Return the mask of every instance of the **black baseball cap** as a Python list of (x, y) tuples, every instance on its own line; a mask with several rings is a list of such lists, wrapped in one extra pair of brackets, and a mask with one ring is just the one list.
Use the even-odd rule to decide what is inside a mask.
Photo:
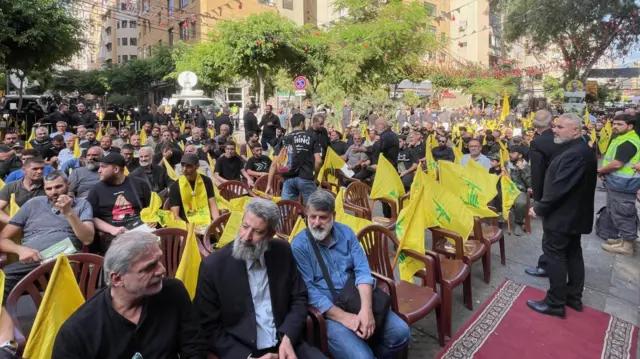
[(198, 165), (199, 163), (199, 159), (197, 155), (193, 153), (187, 153), (182, 156), (181, 163), (193, 165)]
[(18, 141), (12, 145), (11, 148), (24, 148), (25, 146), (24, 142), (22, 141)]
[(110, 153), (110, 154), (104, 157), (100, 160), (100, 162), (105, 164), (112, 165), (120, 167), (124, 167), (126, 166), (126, 162), (124, 158), (121, 154), (117, 153)]

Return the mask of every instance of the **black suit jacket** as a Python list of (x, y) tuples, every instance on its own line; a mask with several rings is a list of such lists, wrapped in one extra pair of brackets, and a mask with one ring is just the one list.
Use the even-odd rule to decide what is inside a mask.
[(592, 230), (593, 224), (594, 200), (597, 177), (597, 160), (593, 151), (582, 138), (578, 138), (569, 142), (562, 152), (558, 154), (551, 162), (546, 173), (544, 185), (544, 192), (542, 198), (534, 207), (535, 213), (543, 218), (543, 228), (563, 233), (574, 234), (589, 234)]
[[(249, 111), (244, 115), (243, 121), (245, 130), (245, 137), (248, 132), (255, 132), (260, 136), (261, 131), (258, 125), (258, 121), (257, 118), (253, 112)], [(248, 140), (248, 138), (245, 139)]]
[(531, 170), (532, 197), (536, 202), (540, 201), (543, 195), (545, 178), (545, 174), (549, 165), (555, 156), (559, 151), (560, 145), (554, 143), (554, 137), (552, 129), (547, 129), (533, 139), (530, 144), (530, 149), (529, 153)]
[[(201, 264), (194, 306), (199, 312), (199, 317), (203, 332), (208, 344), (208, 349), (221, 358), (247, 358), (252, 352), (257, 351), (257, 325), (245, 261), (235, 259), (231, 256), (233, 243), (231, 243), (208, 256)], [(278, 333), (289, 337), (295, 348), (306, 321), (308, 298), (306, 287), (298, 271), (289, 243), (279, 240), (271, 240), (264, 256), (267, 269), (275, 326)]]
[[(174, 181), (169, 177), (167, 172), (165, 168), (158, 165), (152, 164), (152, 176), (157, 187), (157, 192), (160, 192), (168, 188)], [(154, 186), (150, 183), (145, 171), (144, 167), (140, 166), (130, 172), (130, 176), (134, 176), (139, 178), (145, 181), (153, 192)]]
[[(229, 116), (225, 114), (221, 114), (221, 115), (217, 117), (214, 121), (214, 124), (215, 134), (218, 135), (220, 134), (220, 127), (224, 124), (228, 125), (229, 126), (230, 134), (233, 134), (234, 130), (234, 127), (232, 121)], [(246, 129), (246, 125), (245, 123), (245, 127)]]

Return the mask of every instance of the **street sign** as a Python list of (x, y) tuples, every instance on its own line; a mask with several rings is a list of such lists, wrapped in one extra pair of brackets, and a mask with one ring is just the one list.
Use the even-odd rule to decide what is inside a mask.
[(306, 90), (296, 90), (295, 92), (295, 96), (299, 96), (302, 97), (306, 96)]
[(298, 76), (294, 81), (294, 86), (296, 90), (305, 90), (307, 86), (307, 80), (306, 78), (302, 76)]

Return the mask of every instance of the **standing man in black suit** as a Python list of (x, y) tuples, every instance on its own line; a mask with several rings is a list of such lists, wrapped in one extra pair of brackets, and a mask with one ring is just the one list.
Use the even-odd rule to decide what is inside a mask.
[[(251, 132), (255, 132), (259, 137), (261, 131), (258, 125), (258, 121), (255, 114), (257, 111), (258, 107), (255, 103), (249, 104), (249, 111), (245, 113), (243, 120), (244, 124), (245, 135)], [(248, 137), (244, 140), (248, 142)]]
[[(222, 114), (219, 116), (214, 120), (214, 124), (215, 134), (218, 135), (221, 133), (220, 128), (221, 126), (226, 124), (229, 128), (229, 134), (233, 134), (234, 128), (232, 121), (230, 117), (230, 112), (229, 108), (225, 106), (225, 107), (222, 108)], [(246, 121), (245, 123), (245, 128), (246, 126)]]
[(543, 252), (547, 260), (546, 269), (549, 277), (550, 287), (545, 298), (539, 301), (527, 300), (527, 306), (540, 313), (565, 318), (565, 305), (577, 311), (583, 311), (582, 298), (585, 273), (581, 244), (581, 235), (591, 233), (593, 225), (594, 200), (597, 177), (597, 160), (592, 150), (581, 137), (582, 119), (576, 115), (571, 113), (560, 116), (553, 131), (555, 143), (566, 146), (563, 151), (552, 160), (546, 173), (542, 199), (530, 209), (530, 215), (534, 218), (539, 215), (542, 219), (544, 232), (542, 242)]
[[(551, 113), (545, 110), (540, 110), (535, 113), (533, 123), (537, 136), (531, 141), (529, 154), (530, 158), (532, 191), (532, 198), (536, 203), (542, 200), (546, 170), (553, 159), (558, 153), (559, 144), (554, 143), (554, 134), (551, 127), (552, 117)], [(537, 266), (532, 268), (528, 268), (524, 271), (530, 275), (540, 277), (547, 277), (546, 265), (547, 261), (544, 253), (539, 257)]]
[(222, 359), (258, 358), (263, 359), (326, 358), (319, 350), (306, 344), (301, 336), (306, 323), (308, 300), (307, 289), (298, 271), (289, 243), (281, 240), (271, 240), (276, 232), (280, 215), (277, 206), (271, 201), (263, 199), (254, 199), (247, 204), (237, 237), (232, 243), (214, 252), (202, 262), (194, 305), (199, 311), (200, 322), (210, 351)]

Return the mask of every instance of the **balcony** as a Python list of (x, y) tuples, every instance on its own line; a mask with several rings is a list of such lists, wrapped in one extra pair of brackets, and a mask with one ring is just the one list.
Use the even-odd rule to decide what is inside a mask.
[(500, 30), (502, 28), (501, 19), (499, 15), (491, 13), (489, 16), (489, 24), (492, 29), (496, 30), (496, 29)]

